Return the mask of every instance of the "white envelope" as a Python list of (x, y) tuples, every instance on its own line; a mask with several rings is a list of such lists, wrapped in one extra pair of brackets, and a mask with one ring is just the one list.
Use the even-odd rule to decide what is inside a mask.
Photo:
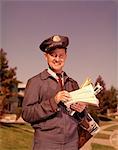
[(70, 92), (70, 95), (72, 99), (69, 101), (65, 102), (65, 104), (67, 107), (68, 108), (71, 106), (69, 105), (79, 102), (84, 102), (89, 104), (98, 106), (99, 104), (99, 100), (96, 98), (94, 89), (92, 85), (93, 84), (90, 84), (86, 86), (74, 91)]

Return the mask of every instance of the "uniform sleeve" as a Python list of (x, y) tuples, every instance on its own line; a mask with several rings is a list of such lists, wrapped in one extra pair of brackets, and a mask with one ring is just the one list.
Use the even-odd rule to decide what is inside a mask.
[(45, 100), (41, 100), (40, 95), (40, 90), (41, 86), (37, 80), (29, 80), (26, 87), (25, 92), (22, 108), (22, 117), (25, 121), (30, 123), (34, 123), (38, 121), (39, 122), (47, 118), (57, 112), (58, 107), (53, 97), (49, 99)]

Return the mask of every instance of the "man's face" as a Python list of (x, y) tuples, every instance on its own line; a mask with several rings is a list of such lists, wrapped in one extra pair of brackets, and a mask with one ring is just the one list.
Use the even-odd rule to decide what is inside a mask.
[(64, 66), (67, 55), (66, 50), (63, 48), (56, 48), (56, 49), (52, 51), (49, 53), (45, 53), (45, 57), (47, 61), (48, 64), (54, 72), (58, 73), (62, 71), (63, 66)]

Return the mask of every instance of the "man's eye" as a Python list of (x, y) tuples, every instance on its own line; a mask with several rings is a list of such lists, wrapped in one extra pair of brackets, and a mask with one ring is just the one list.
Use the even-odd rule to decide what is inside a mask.
[(60, 55), (59, 58), (63, 58), (63, 55)]
[(52, 57), (56, 57), (58, 55), (55, 54), (51, 54)]
[(58, 58), (63, 59), (65, 57), (63, 55), (59, 55), (59, 56), (56, 54), (50, 54), (50, 56), (54, 57), (52, 58), (60, 57)]

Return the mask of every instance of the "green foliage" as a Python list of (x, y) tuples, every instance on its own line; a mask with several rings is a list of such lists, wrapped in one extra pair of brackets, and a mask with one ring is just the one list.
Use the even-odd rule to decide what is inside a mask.
[(112, 86), (109, 91), (108, 89), (107, 91), (105, 83), (100, 75), (99, 75), (97, 79), (96, 80), (95, 85), (96, 85), (98, 81), (100, 84), (103, 88), (103, 89), (97, 96), (97, 97), (99, 100), (99, 113), (103, 115), (106, 115), (109, 109), (111, 112), (115, 112), (117, 107), (117, 105), (118, 99), (117, 101), (118, 91)]
[(117, 101), (118, 91), (118, 90), (117, 90), (112, 86), (110, 90), (108, 91), (108, 95), (109, 109), (111, 109), (113, 112), (116, 111), (118, 99)]
[(102, 87), (103, 89), (97, 96), (97, 97), (99, 100), (99, 113), (102, 114), (106, 114), (107, 112), (107, 107), (106, 109), (107, 104), (106, 91), (106, 87), (105, 83), (100, 75), (99, 75), (97, 79), (96, 80), (95, 84), (96, 86), (98, 82)]
[(12, 86), (16, 85), (18, 82), (16, 79), (16, 67), (14, 68), (9, 68), (8, 61), (6, 57), (7, 53), (3, 51), (5, 50), (1, 49), (0, 52), (0, 79), (1, 87), (5, 87), (8, 88), (9, 92), (13, 91), (12, 90)]
[(16, 68), (10, 68), (8, 64), (8, 61), (6, 55), (7, 57), (7, 53), (3, 51), (5, 50), (1, 49), (0, 52), (0, 116), (4, 111), (5, 100), (7, 100), (10, 98), (8, 97), (16, 96), (17, 94), (17, 86), (19, 82), (16, 78), (16, 69), (18, 68), (14, 67)]

